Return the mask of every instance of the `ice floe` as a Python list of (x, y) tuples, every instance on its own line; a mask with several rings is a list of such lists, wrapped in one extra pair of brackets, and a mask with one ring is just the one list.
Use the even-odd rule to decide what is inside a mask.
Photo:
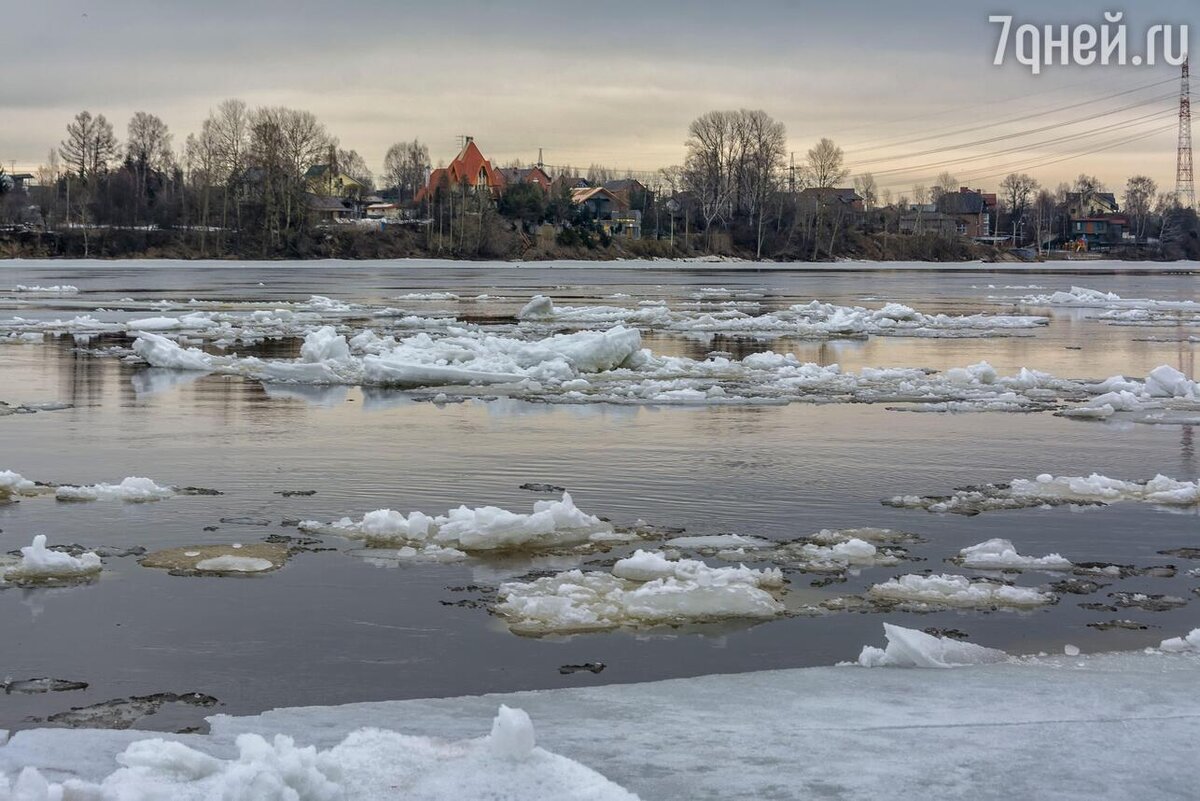
[(1034, 608), (1054, 603), (1057, 597), (1051, 593), (984, 580), (972, 580), (964, 576), (948, 574), (922, 575), (909, 574), (872, 586), (868, 591), (868, 597), (874, 601), (920, 607), (989, 609), (994, 608), (1010, 608), (1021, 609)]
[(1033, 569), (1061, 571), (1071, 570), (1074, 566), (1069, 560), (1055, 553), (1040, 557), (1032, 557), (1019, 554), (1011, 540), (994, 538), (972, 546), (962, 549), (955, 561), (963, 567), (981, 570), (1018, 570)]
[(1069, 291), (1057, 291), (1049, 294), (1024, 296), (1022, 302), (1029, 305), (1057, 306), (1089, 308), (1164, 310), (1189, 310), (1200, 311), (1200, 302), (1188, 300), (1182, 301), (1171, 301), (1143, 298), (1123, 298), (1115, 293), (1073, 286)]
[(860, 666), (870, 667), (953, 668), (1007, 661), (1011, 657), (1003, 651), (949, 638), (934, 636), (921, 631), (884, 623), (883, 627), (887, 642), (885, 650), (865, 645), (857, 661)]
[(579, 509), (569, 494), (564, 492), (560, 500), (535, 502), (532, 513), (518, 513), (492, 506), (473, 508), (461, 506), (434, 517), (415, 510), (408, 515), (389, 509), (380, 509), (368, 513), (356, 521), (348, 517), (328, 524), (303, 520), (299, 526), (303, 530), (365, 540), (370, 544), (408, 547), (439, 562), (469, 552), (480, 553), (489, 552), (545, 550), (584, 545), (603, 545), (628, 540), (627, 536), (615, 531), (611, 525)]
[(118, 500), (137, 503), (163, 500), (177, 495), (175, 488), (158, 485), (148, 477), (125, 477), (119, 484), (99, 484), (79, 486), (58, 486), (55, 491), (55, 497), (61, 501), (77, 501)]
[(755, 315), (724, 305), (709, 311), (671, 310), (663, 302), (643, 303), (632, 309), (618, 306), (556, 306), (551, 298), (537, 294), (519, 311), (518, 320), (564, 326), (594, 326), (610, 322), (680, 332), (738, 334), (757, 336), (816, 338), (880, 336), (975, 337), (1043, 326), (1049, 323), (1046, 317), (978, 314), (972, 315), (924, 314), (900, 303), (888, 303), (877, 309), (826, 303), (817, 300), (776, 311)]
[(80, 291), (77, 286), (65, 285), (40, 286), (42, 285), (16, 285), (12, 291), (16, 293), (27, 294), (60, 295), (65, 295), (76, 294)]
[(1161, 475), (1147, 481), (1126, 481), (1096, 474), (1085, 477), (1042, 474), (1033, 479), (1014, 479), (1010, 484), (989, 484), (959, 489), (949, 496), (896, 496), (882, 501), (887, 506), (924, 509), (930, 512), (972, 515), (987, 511), (1030, 508), (1059, 505), (1105, 505), (1128, 501), (1141, 502), (1160, 506), (1185, 508), (1200, 505), (1200, 483), (1177, 480)]
[(778, 617), (786, 611), (777, 596), (784, 583), (779, 569), (752, 570), (743, 566), (713, 568), (698, 560), (668, 560), (664, 554), (639, 550), (629, 557), (618, 561), (609, 573), (574, 570), (524, 583), (513, 582), (500, 585), (494, 609), (514, 632), (531, 635), (566, 634), (626, 627), (646, 627), (709, 622), (732, 619), (768, 619)]
[(64, 552), (49, 549), (46, 545), (47, 539), (45, 535), (35, 535), (31, 545), (22, 547), (20, 560), (14, 564), (6, 565), (0, 562), (0, 582), (27, 584), (55, 581), (72, 580), (94, 577), (102, 570), (102, 563), (99, 555), (91, 551), (85, 552), (76, 557)]
[(376, 728), (357, 729), (328, 749), (299, 745), (292, 736), (245, 733), (236, 738), (236, 755), (226, 758), (211, 755), (197, 739), (195, 748), (172, 739), (150, 738), (133, 741), (116, 758), (118, 769), (94, 783), (72, 778), (60, 784), (46, 779), (36, 768), (26, 768), (12, 782), (0, 775), (0, 799), (7, 801), (125, 801), (172, 798), (176, 801), (339, 801), (402, 798), (408, 801), (487, 798), (496, 801), (527, 801), (542, 798), (564, 801), (637, 801), (637, 797), (582, 764), (537, 747), (533, 725), (524, 711), (501, 705), (488, 736), (462, 741), (445, 741)]
[(2, 470), (0, 474), (0, 503), (8, 502), (14, 498), (23, 496), (30, 497), (41, 493), (39, 486), (34, 482), (11, 470)]
[(269, 572), (285, 564), (290, 554), (287, 543), (273, 542), (245, 544), (239, 543), (215, 545), (182, 546), (153, 552), (145, 555), (139, 561), (142, 566), (167, 570), (173, 575), (224, 575)]

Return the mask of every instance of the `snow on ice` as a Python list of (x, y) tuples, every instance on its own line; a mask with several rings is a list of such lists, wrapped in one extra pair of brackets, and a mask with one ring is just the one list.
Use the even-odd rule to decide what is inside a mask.
[(22, 547), (20, 561), (10, 565), (0, 564), (0, 582), (19, 583), (34, 583), (47, 580), (67, 580), (91, 577), (99, 573), (102, 568), (101, 558), (95, 552), (86, 552), (77, 557), (47, 548), (45, 535), (35, 535), (31, 545)]
[(1009, 484), (990, 484), (960, 489), (948, 496), (897, 496), (884, 500), (883, 504), (896, 507), (924, 509), (930, 512), (972, 515), (987, 511), (1030, 508), (1058, 505), (1105, 505), (1128, 501), (1141, 502), (1160, 506), (1185, 508), (1200, 505), (1200, 483), (1177, 480), (1161, 475), (1147, 481), (1126, 481), (1095, 474), (1085, 477), (1042, 474), (1033, 479), (1015, 479)]
[(1014, 586), (985, 580), (972, 580), (964, 576), (948, 574), (923, 575), (909, 574), (872, 586), (867, 592), (871, 600), (921, 607), (990, 609), (995, 608), (1026, 609), (1052, 604), (1056, 599), (1055, 595), (1030, 588)]
[(159, 485), (147, 477), (127, 477), (118, 484), (99, 484), (80, 486), (58, 486), (54, 496), (61, 501), (121, 500), (128, 502), (146, 502), (162, 500), (177, 495), (176, 489)]
[(1073, 563), (1056, 553), (1040, 557), (1025, 556), (1018, 553), (1013, 543), (1008, 539), (993, 538), (973, 546), (962, 549), (955, 561), (963, 567), (981, 570), (1015, 570), (1034, 569), (1059, 571), (1073, 569)]
[(628, 539), (599, 518), (584, 512), (575, 505), (569, 493), (563, 493), (561, 500), (535, 502), (532, 513), (518, 513), (491, 506), (472, 508), (461, 506), (439, 516), (430, 516), (416, 510), (406, 515), (390, 509), (380, 509), (366, 514), (358, 521), (346, 518), (327, 524), (311, 521), (301, 521), (300, 529), (366, 540), (372, 544), (399, 545), (415, 549), (417, 555), (433, 557), (433, 561), (445, 561), (463, 556), (467, 552), (499, 552), (509, 550), (543, 550), (590, 544), (614, 543)]
[(0, 774), (0, 801), (149, 801), (169, 798), (176, 801), (378, 801), (401, 798), (405, 801), (447, 801), (451, 799), (490, 799), (494, 801), (525, 801), (554, 798), (558, 801), (636, 801), (638, 797), (581, 764), (538, 747), (532, 722), (524, 711), (501, 705), (488, 736), (459, 741), (446, 741), (376, 728), (358, 728), (329, 749), (298, 745), (293, 737), (280, 734), (269, 738), (252, 732), (236, 736), (236, 756), (227, 759), (210, 754), (196, 737), (196, 747), (163, 738), (133, 740), (114, 760), (120, 767), (97, 781), (70, 779), (60, 783), (48, 780), (35, 768), (26, 768), (12, 781)]
[(38, 487), (34, 482), (11, 470), (2, 470), (0, 474), (0, 503), (11, 501), (14, 497), (39, 495)]
[(785, 584), (779, 569), (752, 570), (743, 566), (713, 568), (698, 560), (668, 560), (664, 554), (639, 550), (629, 557), (616, 562), (610, 573), (573, 570), (528, 582), (513, 582), (500, 585), (495, 610), (515, 633), (534, 635), (575, 633), (619, 628), (700, 623), (731, 619), (770, 619), (784, 614), (784, 605), (775, 597)]

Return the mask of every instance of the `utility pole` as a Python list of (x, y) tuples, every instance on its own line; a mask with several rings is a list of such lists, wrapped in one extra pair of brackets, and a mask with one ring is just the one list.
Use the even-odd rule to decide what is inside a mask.
[(1177, 158), (1176, 198), (1179, 205), (1186, 208), (1195, 208), (1195, 191), (1194, 187), (1191, 132), (1189, 63), (1186, 59), (1182, 66), (1181, 88), (1179, 112), (1179, 127)]
[(795, 194), (795, 167), (794, 152), (790, 152), (789, 180), (789, 194)]

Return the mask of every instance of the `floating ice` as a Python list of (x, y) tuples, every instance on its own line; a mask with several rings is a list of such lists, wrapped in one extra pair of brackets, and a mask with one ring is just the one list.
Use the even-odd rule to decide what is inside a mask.
[(529, 801), (534, 798), (561, 801), (637, 801), (637, 797), (582, 764), (536, 747), (533, 725), (524, 711), (501, 705), (488, 736), (454, 743), (374, 728), (358, 728), (329, 750), (297, 745), (294, 738), (279, 734), (270, 739), (257, 734), (243, 733), (236, 738), (237, 756), (225, 760), (179, 742), (158, 738), (133, 741), (115, 759), (122, 767), (95, 784), (74, 779), (61, 784), (48, 782), (35, 768), (24, 769), (13, 786), (0, 775), (0, 799), (15, 801), (97, 801), (167, 799), (175, 801), (340, 801), (402, 798), (406, 801), (446, 801), (450, 799), (488, 799), (492, 801)]
[(46, 547), (46, 535), (35, 535), (31, 545), (21, 548), (21, 559), (17, 564), (6, 567), (0, 564), (0, 581), (24, 583), (56, 579), (73, 579), (92, 576), (101, 572), (102, 565), (100, 557), (94, 552), (83, 552), (78, 558), (62, 552), (51, 550)]
[(273, 569), (276, 565), (271, 560), (252, 557), (228, 555), (222, 555), (198, 561), (195, 566), (198, 571), (215, 572), (259, 572)]
[(0, 503), (8, 501), (17, 496), (31, 496), (38, 493), (37, 485), (14, 471), (6, 470), (0, 472)]
[(300, 529), (335, 534), (370, 542), (410, 546), (420, 551), (448, 548), (466, 552), (493, 552), (509, 550), (543, 550), (592, 543), (614, 542), (623, 539), (610, 525), (576, 507), (569, 493), (564, 492), (560, 500), (535, 502), (532, 513), (522, 514), (491, 506), (472, 508), (461, 506), (435, 518), (415, 510), (407, 516), (391, 509), (382, 509), (367, 513), (358, 522), (345, 518), (326, 525), (313, 521), (301, 521)]
[(1030, 508), (1054, 505), (1104, 505), (1127, 501), (1135, 501), (1164, 506), (1187, 507), (1200, 504), (1200, 483), (1174, 480), (1161, 474), (1146, 482), (1125, 481), (1096, 474), (1087, 477), (1055, 476), (1043, 473), (1033, 480), (1015, 479), (1009, 484), (990, 484), (959, 489), (949, 496), (896, 496), (882, 501), (886, 505), (904, 508), (920, 508), (930, 512), (972, 515), (987, 511)]
[(42, 294), (57, 295), (76, 294), (80, 291), (78, 287), (71, 285), (55, 285), (51, 286), (29, 285), (18, 285), (13, 288), (13, 292), (29, 294)]
[(1009, 655), (1002, 651), (948, 638), (934, 636), (921, 631), (884, 623), (883, 627), (887, 641), (886, 650), (865, 645), (858, 659), (858, 664), (865, 667), (951, 668), (1008, 661)]
[(964, 576), (948, 574), (932, 575), (907, 574), (883, 583), (873, 585), (868, 591), (868, 597), (878, 601), (944, 607), (985, 609), (997, 607), (1006, 608), (1032, 608), (1054, 603), (1055, 595), (1028, 588), (1008, 585), (987, 581), (974, 581)]
[(1074, 567), (1071, 562), (1056, 553), (1041, 557), (1033, 557), (1020, 555), (1011, 541), (1006, 539), (993, 538), (973, 546), (962, 549), (956, 561), (964, 567), (983, 570), (1029, 569), (1056, 570), (1070, 570)]
[(524, 583), (501, 584), (495, 611), (503, 617), (514, 632), (535, 635), (592, 631), (616, 628), (698, 623), (729, 619), (768, 619), (782, 615), (784, 607), (771, 591), (783, 588), (782, 574), (776, 569), (757, 571), (743, 566), (712, 568), (696, 560), (669, 561), (661, 554), (640, 551), (616, 563), (611, 574), (574, 570)]
[(754, 315), (724, 305), (719, 312), (672, 311), (659, 302), (641, 304), (635, 309), (611, 306), (558, 307), (545, 295), (536, 295), (518, 314), (519, 320), (553, 325), (590, 326), (606, 323), (619, 323), (691, 333), (716, 333), (819, 338), (881, 336), (985, 336), (1013, 329), (1028, 329), (1048, 324), (1048, 318), (1029, 316), (924, 314), (902, 304), (888, 303), (878, 309), (831, 304), (814, 300), (806, 304), (796, 304), (784, 310)]
[(1068, 291), (1058, 291), (1044, 295), (1031, 295), (1023, 298), (1022, 302), (1031, 305), (1043, 305), (1091, 308), (1167, 310), (1200, 310), (1200, 303), (1193, 301), (1170, 301), (1142, 298), (1128, 299), (1114, 293), (1074, 286)]
[(55, 496), (59, 501), (120, 500), (130, 502), (145, 502), (156, 501), (172, 497), (177, 494), (175, 489), (157, 484), (149, 478), (141, 477), (127, 477), (118, 484), (100, 484), (80, 486), (61, 486), (56, 489)]
[(1200, 652), (1200, 628), (1192, 630), (1189, 634), (1181, 637), (1177, 637), (1164, 640), (1160, 643), (1159, 649), (1165, 652), (1173, 653), (1196, 652)]

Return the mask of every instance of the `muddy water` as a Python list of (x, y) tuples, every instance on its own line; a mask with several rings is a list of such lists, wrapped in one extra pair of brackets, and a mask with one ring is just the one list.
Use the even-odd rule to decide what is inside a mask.
[[(22, 728), (57, 712), (114, 698), (195, 692), (219, 698), (218, 712), (253, 713), (270, 707), (503, 691), (826, 664), (855, 657), (863, 643), (881, 641), (880, 623), (960, 629), (979, 642), (1017, 652), (1056, 651), (1071, 642), (1086, 651), (1145, 646), (1197, 626), (1194, 563), (1158, 551), (1200, 545), (1200, 517), (1135, 505), (1000, 512), (967, 518), (883, 507), (879, 498), (1043, 473), (1194, 479), (1200, 471), (1191, 427), (1076, 422), (1043, 414), (907, 414), (867, 405), (688, 408), (535, 405), (504, 399), (437, 406), (394, 391), (349, 388), (281, 391), (238, 378), (179, 374), (81, 352), (71, 337), (49, 337), (39, 345), (0, 345), (0, 401), (68, 401), (72, 409), (0, 417), (0, 466), (39, 480), (84, 484), (142, 474), (165, 484), (211, 487), (225, 493), (144, 504), (64, 503), (40, 497), (0, 507), (0, 551), (16, 549), (41, 532), (53, 543), (149, 549), (261, 542), (271, 535), (297, 536), (285, 519), (334, 519), (383, 507), (438, 513), (460, 504), (526, 509), (542, 496), (518, 489), (526, 481), (567, 486), (581, 508), (624, 524), (639, 519), (700, 534), (734, 532), (785, 540), (824, 528), (880, 526), (918, 532), (928, 540), (910, 549), (923, 563), (864, 571), (841, 584), (811, 588), (812, 575), (792, 575), (792, 593), (809, 601), (853, 593), (901, 572), (948, 568), (941, 560), (991, 536), (1011, 538), (1029, 555), (1058, 552), (1073, 560), (1181, 568), (1173, 578), (1138, 576), (1033, 613), (842, 614), (664, 632), (612, 633), (542, 640), (514, 637), (484, 609), (488, 589), (515, 575), (574, 566), (573, 562), (474, 561), (455, 565), (404, 565), (361, 558), (359, 544), (326, 537), (321, 549), (298, 552), (279, 570), (247, 578), (182, 576), (140, 566), (135, 557), (110, 557), (98, 582), (73, 588), (0, 590), (0, 678), (49, 677), (88, 682), (87, 690), (0, 695), (0, 728)], [(1196, 299), (1197, 278), (1184, 274), (1067, 275), (979, 272), (769, 272), (697, 270), (495, 268), (456, 264), (152, 265), (117, 262), (14, 263), (0, 266), (0, 317), (59, 318), (85, 313), (121, 320), (121, 313), (94, 312), (123, 298), (262, 302), (300, 300), (318, 294), (358, 303), (450, 312), (476, 321), (504, 321), (537, 290), (566, 303), (688, 302), (704, 286), (754, 293), (764, 310), (809, 300), (874, 305), (887, 300), (947, 313), (1013, 312), (1018, 296), (1080, 285), (1133, 297)], [(1072, 377), (1139, 376), (1165, 362), (1194, 375), (1196, 344), (1161, 341), (1200, 333), (1196, 328), (1129, 328), (1103, 324), (1094, 310), (1022, 309), (1052, 315), (1051, 326), (1004, 338), (804, 342), (688, 339), (655, 332), (644, 341), (657, 351), (698, 357), (711, 350), (791, 349), (804, 360), (858, 366), (954, 367), (986, 359), (1004, 373), (1025, 366)], [(1189, 606), (1167, 612), (1083, 610), (1116, 590), (1186, 597)], [(16, 284), (76, 284), (79, 295), (46, 298), (2, 293)], [(486, 301), (398, 301), (396, 295), (433, 291), (494, 296)], [(138, 726), (175, 730), (212, 710), (145, 717)], [(1151, 627), (1145, 630), (1099, 630), (1086, 625), (1118, 618)], [(558, 666), (598, 661), (606, 670), (559, 675)], [(291, 356), (296, 342), (264, 345), (266, 355)], [(1053, 576), (1029, 573), (1019, 583), (1045, 585)]]

